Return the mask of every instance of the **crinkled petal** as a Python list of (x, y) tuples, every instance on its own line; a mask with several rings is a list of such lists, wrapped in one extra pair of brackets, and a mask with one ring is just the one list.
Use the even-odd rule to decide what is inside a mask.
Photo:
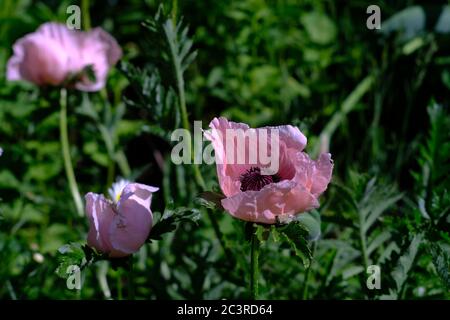
[(18, 40), (13, 47), (14, 54), (9, 60), (7, 66), (7, 79), (12, 80), (26, 80), (39, 85), (62, 85), (69, 76), (80, 73), (89, 65), (93, 68), (96, 80), (92, 81), (85, 75), (81, 76), (75, 83), (76, 88), (83, 91), (97, 91), (104, 87), (110, 67), (118, 61), (122, 55), (121, 49), (114, 38), (100, 28), (96, 28), (88, 32), (82, 32), (68, 29), (64, 24), (49, 22), (42, 25), (35, 31)]
[[(227, 130), (236, 129), (246, 130), (249, 128), (246, 124), (231, 122), (225, 118), (221, 117), (219, 118), (214, 118), (211, 122), (209, 126), (212, 130), (209, 132), (205, 132), (205, 137), (212, 142), (215, 151), (215, 155), (218, 178), (222, 191), (226, 196), (230, 196), (239, 192), (240, 185), (239, 176), (251, 167), (249, 165), (241, 164), (227, 163), (226, 153), (227, 149), (226, 138)], [(234, 156), (237, 157), (236, 143), (233, 149)]]
[[(263, 169), (271, 167), (272, 171), (270, 174), (275, 174), (280, 173), (281, 176), (291, 178), (294, 176), (292, 165), (283, 165), (290, 162), (286, 155), (292, 151), (299, 152), (303, 150), (307, 141), (306, 137), (302, 134), (298, 128), (289, 125), (274, 127), (265, 127), (257, 129), (253, 129), (243, 123), (238, 123), (229, 121), (225, 118), (221, 117), (212, 119), (210, 125), (211, 131), (205, 133), (205, 137), (212, 142), (215, 151), (217, 170), (220, 185), (223, 192), (228, 197), (236, 194), (240, 192), (240, 176), (253, 166)], [(240, 130), (248, 137), (256, 136), (256, 140), (252, 142), (247, 138), (243, 147), (239, 144), (237, 139), (226, 141), (231, 137), (226, 133), (230, 130)], [(238, 160), (238, 154), (245, 160), (242, 164)], [(278, 141), (274, 134), (274, 130), (278, 130)], [(267, 138), (266, 143), (260, 139)], [(233, 146), (228, 147), (229, 142)], [(271, 145), (274, 143), (278, 145)]]
[(332, 175), (333, 166), (333, 162), (329, 153), (321, 154), (318, 160), (313, 161), (306, 153), (302, 152), (297, 154), (295, 163), (296, 169), (296, 180), (303, 184), (313, 195), (318, 196), (325, 191), (331, 179)]
[(275, 129), (279, 131), (279, 140), (284, 142), (284, 143), (288, 149), (293, 149), (299, 152), (304, 150), (307, 144), (307, 139), (305, 135), (296, 127), (291, 125), (284, 125), (280, 126), (270, 127), (265, 127), (261, 129), (269, 129), (273, 130)]
[(109, 230), (112, 222), (115, 216), (115, 213), (113, 209), (112, 204), (101, 195), (92, 193), (88, 193), (85, 197), (86, 201), (86, 210), (89, 221), (90, 227), (87, 241), (89, 246), (93, 247), (101, 252), (109, 254), (112, 250), (111, 243), (109, 237)]
[(326, 190), (328, 185), (331, 180), (332, 176), (333, 164), (330, 153), (325, 153), (320, 155), (318, 160), (315, 163), (315, 171), (313, 177), (313, 181), (311, 189), (311, 193), (317, 196), (321, 194)]
[(123, 191), (117, 206), (118, 213), (115, 217), (109, 231), (112, 247), (116, 250), (124, 253), (128, 255), (138, 251), (140, 247), (144, 244), (148, 236), (152, 226), (152, 213), (150, 209), (152, 193), (158, 191), (158, 188), (136, 183), (131, 183), (126, 186)]
[(9, 60), (7, 66), (7, 80), (25, 80), (40, 85), (59, 85), (64, 81), (68, 73), (68, 56), (66, 52), (56, 40), (51, 38), (46, 37), (40, 32), (36, 32), (28, 35), (20, 39), (14, 44), (13, 49), (14, 54)]
[(122, 51), (115, 39), (101, 28), (96, 28), (87, 33), (78, 33), (79, 59), (79, 64), (78, 69), (82, 69), (87, 66), (92, 66), (95, 76), (95, 81), (92, 81), (86, 77), (83, 77), (80, 81), (75, 84), (76, 88), (83, 91), (97, 91), (105, 86), (109, 69), (122, 57)]
[(242, 220), (268, 224), (275, 224), (277, 216), (282, 217), (292, 215), (309, 210), (318, 206), (317, 199), (307, 190), (300, 184), (295, 183), (294, 181), (285, 180), (281, 182), (268, 185), (259, 191), (248, 191), (239, 193), (231, 197), (222, 200), (222, 206), (233, 216)]

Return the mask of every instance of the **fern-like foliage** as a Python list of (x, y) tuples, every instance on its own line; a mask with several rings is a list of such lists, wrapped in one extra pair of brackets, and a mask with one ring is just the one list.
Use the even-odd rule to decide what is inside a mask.
[(172, 85), (179, 90), (184, 90), (184, 83), (183, 76), (185, 71), (195, 59), (197, 52), (192, 50), (193, 41), (188, 36), (188, 27), (185, 26), (182, 19), (177, 23), (169, 15), (164, 12), (164, 8), (161, 4), (155, 17), (144, 22), (144, 27), (150, 31), (150, 40), (152, 44), (159, 46), (160, 51), (159, 62), (163, 67), (165, 69), (171, 69), (173, 77), (172, 79)]
[[(418, 161), (421, 170), (412, 174), (417, 183), (419, 196), (418, 200), (418, 204), (420, 211), (425, 218), (438, 222), (442, 218), (444, 213), (448, 213), (448, 207), (450, 203), (440, 204), (443, 205), (447, 204), (446, 212), (433, 210), (433, 202), (439, 201), (448, 191), (448, 177), (450, 173), (450, 117), (444, 108), (440, 105), (433, 103), (428, 109), (430, 121), (430, 131), (426, 142), (420, 146), (420, 151)], [(447, 200), (450, 200), (446, 195)]]
[(389, 290), (389, 294), (383, 295), (379, 299), (386, 300), (395, 300), (400, 298), (403, 292), (406, 281), (412, 269), (418, 254), (419, 248), (422, 242), (423, 238), (423, 234), (418, 234), (413, 237), (407, 249), (399, 258), (395, 267), (390, 274), (396, 285), (395, 289), (391, 288)]
[(188, 29), (181, 19), (177, 24), (170, 15), (164, 11), (163, 5), (161, 5), (155, 16), (142, 23), (145, 30), (143, 47), (147, 60), (152, 62), (143, 68), (138, 68), (127, 62), (121, 63), (121, 70), (129, 80), (134, 92), (134, 97), (125, 99), (128, 105), (135, 106), (148, 111), (147, 115), (156, 125), (146, 126), (149, 132), (168, 139), (169, 133), (161, 128), (168, 130), (180, 127), (181, 122), (184, 127), (188, 126), (186, 106), (184, 74), (195, 58), (198, 52), (192, 50), (193, 42), (188, 36)]
[(415, 211), (421, 214), (415, 227), (424, 233), (427, 240), (427, 251), (431, 254), (433, 264), (437, 274), (442, 281), (444, 287), (448, 289), (449, 285), (449, 249), (450, 238), (448, 234), (450, 227), (449, 215), (450, 211), (450, 193), (448, 179), (450, 172), (450, 117), (448, 111), (444, 107), (433, 102), (428, 109), (430, 124), (429, 133), (425, 141), (420, 147), (420, 153), (418, 159), (418, 163), (421, 169), (412, 173), (416, 182), (417, 200), (415, 207)]
[(124, 100), (127, 105), (147, 112), (146, 118), (152, 120), (148, 126), (148, 131), (169, 141), (169, 133), (162, 128), (177, 127), (180, 125), (180, 117), (179, 112), (176, 106), (177, 96), (173, 88), (164, 86), (159, 71), (154, 66), (148, 65), (143, 68), (139, 68), (128, 62), (122, 62), (120, 68), (130, 82), (134, 95), (133, 99), (124, 96)]
[(439, 276), (447, 289), (450, 290), (450, 255), (443, 248), (443, 247), (438, 244), (434, 243), (429, 243), (429, 249), (433, 259), (433, 263)]
[(360, 237), (360, 244), (366, 266), (371, 263), (371, 254), (385, 242), (390, 239), (390, 233), (387, 231), (373, 233), (369, 231), (384, 212), (402, 198), (403, 194), (399, 193), (394, 186), (376, 186), (376, 178), (371, 178), (367, 184), (363, 196), (357, 204), (359, 221), (358, 219), (357, 225)]
[[(332, 217), (331, 222), (335, 222), (342, 226), (346, 226), (342, 232), (354, 240), (345, 246), (341, 243), (332, 244), (338, 240), (326, 240), (326, 246), (337, 250), (332, 262), (328, 282), (339, 281), (343, 285), (357, 278), (359, 285), (359, 293), (364, 292), (368, 295), (366, 283), (367, 267), (373, 264), (379, 265), (390, 258), (391, 252), (398, 251), (398, 247), (392, 238), (392, 230), (383, 224), (383, 215), (390, 209), (394, 207), (404, 194), (398, 191), (396, 187), (372, 177), (351, 172), (346, 186), (335, 182), (332, 189), (334, 201), (340, 202), (337, 206), (341, 212), (340, 217), (335, 221)], [(330, 221), (329, 217), (324, 216), (324, 221)]]

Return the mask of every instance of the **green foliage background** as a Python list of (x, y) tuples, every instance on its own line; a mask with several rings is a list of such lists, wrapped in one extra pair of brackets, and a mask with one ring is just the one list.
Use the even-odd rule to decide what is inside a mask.
[[(320, 202), (321, 236), (309, 244), (313, 257), (310, 267), (305, 267), (275, 232), (262, 245), (260, 259), (260, 297), (274, 299), (449, 299), (449, 237), (450, 81), (450, 33), (439, 33), (433, 28), (446, 2), (379, 1), (383, 26), (393, 15), (408, 7), (420, 4), (428, 22), (408, 38), (366, 29), (368, 1), (248, 0), (234, 1), (180, 0), (175, 11), (172, 2), (163, 1), (167, 14), (174, 13), (190, 31), (179, 39), (180, 50), (175, 56), (180, 59), (186, 94), (186, 104), (190, 120), (202, 120), (204, 129), (212, 118), (220, 115), (255, 126), (289, 124), (297, 125), (308, 138), (307, 151), (314, 156), (329, 148), (335, 162), (333, 181)], [(243, 223), (216, 209), (206, 209), (199, 204), (200, 189), (190, 166), (174, 166), (170, 160), (170, 131), (181, 126), (179, 86), (164, 31), (152, 27), (160, 2), (147, 0), (113, 1), (90, 1), (90, 11), (92, 26), (101, 26), (117, 38), (124, 51), (124, 58), (111, 73), (106, 89), (99, 93), (69, 92), (69, 128), (75, 172), (82, 192), (105, 192), (116, 177), (122, 176), (162, 188), (154, 197), (152, 209), (156, 212), (197, 208), (202, 217), (194, 222), (182, 221), (175, 230), (146, 245), (134, 256), (136, 297), (140, 299), (232, 299), (248, 297), (249, 249)], [(59, 112), (58, 89), (38, 88), (30, 84), (5, 81), (6, 63), (11, 54), (14, 41), (49, 20), (65, 22), (70, 1), (0, 0), (0, 145), (4, 151), (0, 164), (0, 299), (116, 299), (125, 291), (128, 278), (105, 260), (83, 270), (83, 285), (80, 291), (66, 289), (66, 280), (57, 275), (58, 249), (67, 243), (84, 243), (88, 228), (87, 221), (77, 216), (66, 180), (60, 151), (58, 121)], [(373, 264), (381, 266), (381, 290), (368, 290), (366, 267)], [(200, 170), (208, 190), (218, 190), (215, 166), (201, 165)], [(224, 238), (218, 242), (210, 218), (215, 215)], [(405, 14), (407, 25), (414, 25), (419, 19), (410, 11)], [(179, 57), (184, 46), (198, 55)]]

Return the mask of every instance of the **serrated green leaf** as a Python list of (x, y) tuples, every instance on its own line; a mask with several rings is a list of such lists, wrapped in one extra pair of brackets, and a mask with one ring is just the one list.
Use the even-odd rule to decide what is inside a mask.
[(173, 209), (167, 207), (163, 214), (157, 223), (153, 226), (149, 236), (146, 242), (150, 242), (153, 240), (161, 240), (163, 235), (170, 232), (174, 231), (177, 227), (179, 223), (184, 222), (192, 222), (196, 223), (200, 218), (201, 214), (199, 210), (192, 208), (180, 207)]
[(450, 258), (448, 254), (439, 244), (435, 243), (430, 243), (429, 248), (431, 252), (432, 257), (434, 266), (435, 266), (436, 270), (444, 285), (448, 289), (450, 289)]
[(322, 45), (326, 45), (334, 41), (336, 37), (337, 33), (337, 29), (334, 21), (329, 18), (326, 14), (319, 12), (314, 11), (309, 13), (305, 13), (301, 18), (301, 21), (305, 28), (311, 40), (315, 43)]
[(85, 257), (85, 253), (82, 248), (80, 244), (74, 243), (64, 245), (58, 249), (58, 254), (57, 259), (59, 264), (56, 270), (57, 275), (62, 278), (67, 278), (69, 274), (67, 272), (69, 267), (75, 265), (81, 268), (82, 264), (84, 263)]
[(415, 235), (405, 253), (400, 257), (396, 266), (391, 274), (396, 284), (397, 293), (400, 293), (412, 267), (417, 254), (418, 250), (423, 238), (423, 234)]
[(364, 232), (367, 232), (369, 229), (381, 215), (384, 211), (390, 207), (402, 198), (403, 194), (398, 194), (391, 197), (387, 197), (383, 199), (383, 201), (378, 202), (377, 205), (370, 207), (372, 208), (366, 217), (363, 227)]
[(301, 260), (305, 268), (308, 268), (312, 259), (312, 253), (309, 247), (307, 239), (309, 232), (299, 223), (292, 222), (287, 225), (278, 228), (280, 234), (288, 244), (290, 244), (293, 249), (295, 253)]
[(364, 271), (364, 268), (361, 266), (350, 266), (350, 267), (342, 271), (342, 278), (345, 279), (343, 280), (348, 279), (357, 275)]
[(257, 238), (261, 244), (262, 243), (265, 242), (268, 238), (270, 234), (270, 226), (263, 225), (259, 225), (256, 229), (256, 234)]
[(208, 192), (204, 192), (200, 193), (196, 200), (199, 204), (207, 208), (212, 209), (218, 209), (223, 210), (222, 203), (221, 205), (221, 200), (225, 198), (223, 194), (215, 192), (207, 191)]
[(383, 231), (374, 238), (373, 240), (369, 242), (367, 249), (367, 255), (369, 256), (379, 247), (386, 241), (390, 239), (391, 237), (391, 233), (387, 231)]
[(320, 215), (318, 211), (314, 210), (314, 211), (303, 213), (298, 215), (295, 220), (296, 221), (301, 224), (308, 230), (308, 234), (307, 239), (310, 240), (316, 240), (320, 237), (321, 233), (321, 220)]

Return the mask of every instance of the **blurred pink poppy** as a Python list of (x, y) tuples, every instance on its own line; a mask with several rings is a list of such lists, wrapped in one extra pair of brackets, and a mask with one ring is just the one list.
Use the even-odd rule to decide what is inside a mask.
[[(302, 212), (308, 211), (319, 206), (318, 198), (326, 189), (331, 179), (333, 167), (333, 162), (329, 153), (321, 154), (316, 162), (303, 152), (308, 139), (297, 128), (290, 125), (252, 129), (246, 124), (232, 122), (222, 117), (213, 119), (210, 124), (211, 131), (204, 134), (212, 143), (215, 153), (219, 184), (226, 198), (221, 200), (222, 207), (233, 216), (242, 220), (267, 224), (273, 224), (279, 221), (287, 221)], [(275, 129), (278, 135), (278, 157), (274, 160), (278, 161), (278, 171), (268, 175), (263, 174), (264, 165), (250, 163), (248, 155), (252, 148), (261, 148), (262, 131), (274, 132)], [(252, 144), (247, 140), (242, 150), (237, 150), (239, 143), (232, 143), (231, 150), (228, 145), (232, 140), (227, 139), (227, 131), (241, 129), (245, 132), (252, 130), (257, 133), (257, 143)], [(226, 156), (230, 149), (235, 155), (245, 152), (246, 162), (238, 164)], [(267, 139), (267, 150), (275, 150), (275, 146), (271, 145), (273, 140)]]
[[(71, 80), (70, 86), (83, 91), (97, 91), (104, 87), (109, 69), (122, 57), (122, 51), (115, 39), (101, 28), (96, 28), (88, 32), (83, 32), (69, 29), (63, 24), (50, 22), (42, 24), (36, 31), (17, 40), (13, 47), (13, 55), (9, 60), (7, 66), (7, 80), (25, 80), (40, 86), (47, 85), (60, 86), (65, 85)], [(89, 67), (93, 73), (95, 80), (89, 76)]]
[(152, 213), (150, 208), (152, 196), (152, 193), (158, 191), (158, 188), (136, 183), (130, 183), (125, 185), (115, 198), (117, 202), (106, 199), (103, 195), (91, 193), (86, 194), (86, 210), (90, 225), (87, 241), (88, 245), (113, 258), (122, 257), (127, 256), (139, 250), (146, 240), (152, 227), (153, 219)]

